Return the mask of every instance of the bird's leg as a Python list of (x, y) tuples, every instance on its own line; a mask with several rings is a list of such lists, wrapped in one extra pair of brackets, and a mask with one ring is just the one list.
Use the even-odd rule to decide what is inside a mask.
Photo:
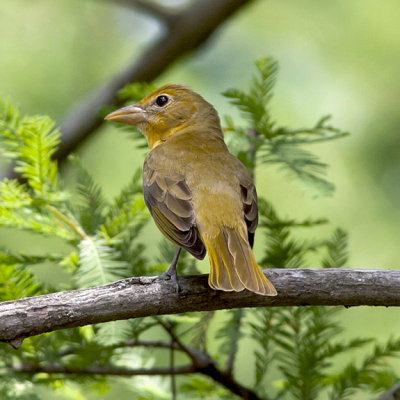
[(178, 247), (171, 264), (167, 271), (163, 272), (160, 276), (161, 279), (165, 279), (170, 278), (173, 283), (174, 283), (176, 290), (176, 292), (180, 292), (180, 288), (177, 279), (177, 271), (176, 269), (179, 258), (182, 248)]

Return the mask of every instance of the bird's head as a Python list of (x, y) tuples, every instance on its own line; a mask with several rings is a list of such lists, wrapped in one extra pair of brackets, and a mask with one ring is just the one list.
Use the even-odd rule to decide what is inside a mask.
[(199, 124), (204, 129), (210, 128), (218, 130), (220, 126), (218, 114), (212, 105), (206, 101), (199, 95), (186, 86), (177, 84), (167, 84), (156, 90), (136, 104), (127, 106), (117, 110), (109, 114), (104, 118), (107, 120), (137, 126), (145, 136), (151, 149), (170, 137), (183, 132), (188, 129), (196, 128)]

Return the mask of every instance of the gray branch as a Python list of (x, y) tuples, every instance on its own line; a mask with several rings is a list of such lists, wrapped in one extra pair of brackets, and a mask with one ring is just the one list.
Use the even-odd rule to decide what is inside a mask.
[(375, 400), (399, 400), (400, 398), (400, 382), (398, 382), (392, 387), (381, 395)]
[(131, 82), (148, 82), (153, 80), (158, 76), (170, 65), (183, 55), (201, 46), (220, 25), (234, 12), (250, 0), (199, 0), (178, 15), (174, 17), (174, 22), (170, 29), (142, 54), (134, 59), (132, 63), (108, 82), (95, 90), (94, 92), (68, 112), (61, 124), (62, 140), (56, 158), (62, 160), (96, 129), (103, 123), (103, 119), (99, 114), (99, 109), (106, 107), (121, 105), (121, 101), (117, 96), (117, 92), (127, 84)]
[(135, 277), (88, 289), (61, 292), (0, 303), (0, 341), (8, 342), (15, 347), (19, 346), (24, 338), (56, 330), (116, 320), (197, 311), (206, 311), (250, 307), (323, 305), (330, 306), (357, 306), (361, 305), (378, 306), (400, 306), (400, 271), (386, 270), (314, 269), (271, 269), (265, 271), (277, 289), (279, 295), (275, 297), (260, 296), (248, 291), (236, 293), (211, 290), (208, 285), (208, 275), (188, 276), (179, 276), (180, 293), (176, 293), (173, 283), (154, 277)]
[(143, 12), (155, 18), (160, 22), (165, 24), (170, 28), (176, 20), (177, 15), (174, 10), (169, 7), (162, 6), (161, 4), (156, 4), (155, 2), (147, 0), (113, 0), (113, 4), (117, 4), (121, 5), (125, 7), (134, 8), (141, 12)]
[(198, 372), (192, 365), (177, 367), (173, 369), (161, 367), (148, 369), (144, 368), (136, 369), (124, 368), (109, 366), (74, 367), (68, 367), (59, 365), (47, 364), (39, 365), (31, 363), (25, 363), (12, 368), (14, 372), (34, 374), (43, 372), (50, 374), (60, 374), (83, 375), (132, 376), (143, 375), (178, 375)]
[[(185, 352), (192, 361), (192, 364), (178, 367), (171, 366), (168, 368), (153, 368), (149, 369), (143, 368), (137, 369), (123, 368), (111, 366), (72, 367), (60, 365), (28, 362), (8, 368), (14, 373), (35, 374), (43, 372), (50, 374), (98, 375), (132, 376), (139, 375), (170, 375), (172, 376), (191, 373), (199, 373), (209, 377), (232, 392), (245, 399), (261, 400), (255, 392), (236, 381), (231, 374), (219, 369), (215, 361), (208, 354), (197, 349), (183, 344), (170, 327), (160, 319), (158, 319), (160, 323), (171, 337), (173, 343), (157, 340), (144, 340), (130, 339), (124, 343), (111, 346), (108, 348), (132, 347), (136, 346), (153, 347), (158, 347), (166, 349), (173, 349)], [(60, 358), (76, 352), (76, 349), (70, 348), (59, 353)]]
[(69, 367), (60, 365), (48, 364), (43, 364), (26, 363), (10, 368), (14, 373), (33, 374), (41, 373), (54, 374), (81, 375), (87, 375), (91, 376), (96, 375), (115, 376), (162, 375), (160, 376), (171, 375), (178, 375), (196, 373), (200, 373), (209, 377), (226, 388), (244, 399), (253, 400), (262, 400), (256, 393), (240, 384), (230, 376), (220, 370), (212, 363), (204, 367), (199, 367), (195, 365), (190, 365), (180, 366), (173, 368), (157, 367), (149, 369), (145, 368), (135, 369), (106, 366), (76, 367)]
[(184, 344), (174, 332), (171, 326), (160, 319), (158, 321), (171, 337), (172, 340), (178, 345), (180, 349), (186, 353), (188, 357), (192, 360), (192, 364), (196, 371), (208, 376), (231, 391), (244, 399), (260, 400), (257, 394), (250, 389), (237, 382), (230, 373), (223, 371), (219, 369), (214, 359), (213, 359), (206, 353), (194, 348), (192, 348)]
[[(98, 87), (84, 99), (78, 102), (62, 119), (60, 129), (62, 133), (61, 142), (54, 158), (61, 162), (97, 129), (105, 122), (98, 111), (106, 107), (119, 106), (123, 103), (117, 96), (117, 92), (130, 82), (149, 82), (155, 79), (171, 65), (184, 55), (198, 48), (205, 43), (210, 36), (236, 11), (251, 0), (198, 0), (178, 14), (168, 15), (167, 11), (156, 7), (139, 0), (140, 1), (132, 1), (131, 6), (141, 7), (143, 11), (150, 13), (164, 21), (168, 27), (163, 35), (145, 50), (140, 56), (136, 56), (131, 63), (107, 82)], [(19, 177), (11, 167), (4, 175), (10, 178)], [(120, 1), (128, 4), (128, 0)]]

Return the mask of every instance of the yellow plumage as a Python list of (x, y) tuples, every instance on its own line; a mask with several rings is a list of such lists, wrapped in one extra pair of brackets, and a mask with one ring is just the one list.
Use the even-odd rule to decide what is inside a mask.
[(150, 149), (144, 164), (143, 175), (143, 185), (145, 201), (158, 227), (165, 236), (179, 247), (184, 248), (197, 258), (202, 259), (208, 251), (210, 262), (209, 286), (214, 289), (228, 291), (240, 291), (246, 288), (258, 294), (276, 296), (276, 290), (259, 268), (252, 251), (251, 244), (258, 221), (257, 196), (253, 182), (247, 170), (237, 158), (230, 154), (224, 142), (218, 116), (214, 108), (200, 96), (183, 85), (167, 85), (152, 93), (137, 104), (116, 111), (107, 116), (107, 119), (138, 126), (147, 139)]

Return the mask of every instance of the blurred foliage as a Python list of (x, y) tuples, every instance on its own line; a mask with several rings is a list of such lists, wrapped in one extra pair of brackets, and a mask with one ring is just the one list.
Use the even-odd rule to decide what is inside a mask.
[[(157, 354), (170, 349), (173, 335), (166, 341), (159, 331), (169, 325), (184, 344), (205, 352), (215, 360), (216, 365), (236, 378), (237, 358), (242, 343), (250, 341), (254, 347), (255, 369), (253, 381), (246, 384), (268, 399), (297, 399), (305, 400), (321, 398), (345, 399), (362, 389), (371, 392), (381, 391), (394, 383), (398, 378), (386, 361), (400, 353), (400, 339), (394, 338), (383, 345), (372, 338), (344, 340), (339, 336), (343, 330), (340, 323), (341, 309), (318, 307), (282, 307), (167, 316), (160, 319), (151, 317), (59, 331), (26, 339), (17, 353), (6, 344), (0, 345), (0, 391), (8, 399), (38, 399), (36, 387), (47, 386), (56, 393), (66, 389), (72, 380), (80, 389), (89, 384), (99, 397), (109, 390), (109, 378), (92, 374), (32, 373), (27, 381), (17, 370), (20, 365), (55, 365), (69, 369), (90, 367), (151, 368), (157, 364)], [(0, 183), (0, 226), (29, 231), (40, 236), (56, 236), (67, 244), (62, 252), (48, 252), (38, 255), (2, 249), (0, 253), (0, 300), (4, 301), (54, 290), (79, 288), (99, 285), (132, 275), (153, 274), (165, 269), (173, 254), (172, 246), (160, 245), (160, 259), (152, 263), (145, 255), (145, 245), (141, 242), (142, 232), (149, 218), (142, 198), (138, 171), (115, 199), (108, 200), (100, 187), (78, 158), (72, 160), (75, 167), (75, 193), (63, 190), (56, 163), (51, 159), (59, 141), (59, 132), (48, 117), (21, 117), (20, 111), (7, 102), (2, 102), (0, 112), (0, 137), (5, 156), (12, 160), (25, 183), (7, 179)], [(273, 59), (263, 58), (256, 61), (256, 73), (248, 91), (234, 89), (224, 92), (245, 116), (246, 127), (239, 126), (228, 118), (230, 148), (243, 160), (253, 173), (256, 167), (267, 168), (273, 162), (292, 170), (294, 179), (313, 184), (314, 189), (334, 189), (322, 176), (326, 165), (302, 147), (315, 141), (329, 141), (345, 135), (341, 131), (328, 125), (325, 118), (310, 129), (286, 129), (271, 121), (269, 105), (278, 67)], [(316, 264), (325, 268), (346, 266), (348, 261), (347, 233), (337, 228), (328, 239), (298, 240), (296, 230), (312, 230), (328, 221), (324, 219), (305, 219), (281, 218), (270, 201), (260, 198), (260, 227), (258, 233), (265, 243), (261, 265), (268, 267), (293, 268), (306, 267), (307, 257), (312, 253), (318, 260)], [(213, 381), (200, 375), (182, 375), (177, 380), (178, 393), (188, 399), (232, 399), (230, 392)], [(170, 397), (169, 379), (158, 377), (136, 377), (124, 382), (132, 399), (165, 399)], [(72, 277), (70, 281), (47, 289), (27, 266), (44, 262), (56, 264)], [(164, 349), (149, 351), (139, 343), (155, 334), (164, 344)], [(356, 353), (357, 359), (334, 369), (338, 356), (346, 355), (362, 348), (362, 354)], [(198, 272), (193, 259), (184, 254), (179, 265), (189, 273)], [(128, 87), (123, 93), (127, 101), (136, 96), (140, 88)], [(218, 348), (209, 348), (206, 343), (218, 341)], [(282, 153), (294, 155), (283, 158)], [(224, 321), (216, 321), (216, 314)], [(219, 329), (211, 329), (214, 322)]]
[[(323, 2), (317, 0), (291, 1), (258, 0), (233, 17), (202, 51), (177, 63), (162, 75), (157, 85), (169, 81), (186, 83), (205, 95), (223, 113), (229, 113), (236, 122), (238, 111), (228, 109), (220, 93), (228, 87), (243, 87), (248, 78), (252, 60), (260, 54), (271, 53), (280, 61), (280, 74), (270, 106), (271, 113), (282, 126), (312, 126), (319, 116), (332, 112), (335, 122), (353, 133), (349, 139), (325, 146), (313, 146), (314, 154), (331, 166), (329, 178), (338, 185), (334, 197), (321, 197), (316, 201), (310, 201), (290, 182), (270, 168), (260, 167), (256, 172), (258, 192), (268, 197), (268, 215), (263, 219), (267, 229), (273, 229), (279, 239), (256, 240), (256, 253), (265, 265), (278, 261), (269, 246), (279, 246), (284, 253), (297, 252), (296, 243), (311, 237), (326, 238), (330, 227), (322, 222), (313, 229), (301, 229), (302, 224), (315, 221), (322, 215), (344, 227), (352, 240), (349, 265), (363, 267), (398, 266), (399, 204), (400, 196), (398, 181), (400, 160), (398, 126), (398, 84), (395, 77), (400, 67), (399, 32), (400, 3), (396, 0), (388, 0), (383, 3), (370, 0)], [(48, 114), (55, 118), (61, 117), (69, 107), (133, 59), (140, 57), (142, 47), (160, 31), (159, 24), (127, 7), (119, 7), (111, 2), (90, 0), (51, 1), (3, 0), (0, 12), (0, 53), (0, 92), (18, 100), (24, 112)], [(49, 280), (56, 287), (69, 287), (66, 271), (74, 271), (78, 264), (78, 253), (57, 245), (58, 241), (42, 240), (42, 235), (16, 235), (8, 229), (1, 229), (0, 242), (9, 249), (1, 252), (7, 264), (14, 263), (34, 277), (32, 283), (14, 276), (12, 266), (3, 269), (0, 279), (11, 298), (28, 295), (38, 281), (40, 290), (49, 289)], [(142, 161), (144, 152), (135, 150), (133, 142), (110, 126), (98, 132), (78, 150), (95, 182), (99, 182), (108, 201), (118, 194)], [(362, 331), (383, 343), (400, 329), (397, 309), (358, 307), (339, 314), (345, 329), (344, 338), (359, 337)], [(91, 389), (105, 390), (108, 386), (98, 382), (87, 387), (66, 385), (60, 380), (47, 398), (68, 399), (99, 398)], [(251, 380), (254, 372), (252, 353), (254, 343), (242, 339), (234, 373), (244, 382)], [(120, 218), (116, 209), (115, 217), (133, 227), (129, 235), (124, 227), (122, 240), (115, 244), (119, 251), (127, 250), (121, 259), (137, 260), (136, 247), (128, 237), (135, 234), (133, 225), (126, 220), (126, 211)], [(207, 313), (202, 315), (192, 332), (195, 339), (214, 354), (220, 344), (201, 335), (212, 315)], [(122, 378), (113, 380), (108, 398), (130, 396)], [(44, 266), (43, 250), (53, 248), (55, 261), (68, 252), (61, 268), (54, 263)], [(76, 175), (69, 163), (62, 171), (66, 190), (72, 194), (71, 184)], [(163, 257), (145, 249), (142, 254), (152, 262), (136, 266), (137, 271), (159, 263)], [(294, 214), (297, 220), (289, 228), (273, 218), (272, 204), (279, 204), (279, 219), (288, 222)], [(25, 396), (33, 390), (25, 377), (18, 381), (18, 393)], [(144, 243), (159, 233), (150, 224), (140, 232)], [(229, 318), (217, 313), (208, 335), (213, 338), (214, 327)], [(147, 381), (167, 392), (170, 384), (163, 379)], [(351, 355), (337, 359), (334, 369), (343, 368)], [(12, 378), (10, 385), (0, 395), (4, 399), (16, 383)], [(239, 149), (246, 146), (246, 139), (234, 142)], [(351, 398), (366, 399), (367, 393), (355, 394)], [(312, 267), (316, 265), (315, 252), (310, 251)], [(284, 246), (279, 245), (280, 235), (288, 237)], [(25, 283), (25, 292), (14, 289)], [(144, 390), (141, 397), (153, 397)], [(28, 261), (37, 263), (26, 269)], [(13, 189), (10, 199), (17, 200)], [(327, 254), (323, 264), (330, 263)]]
[(231, 118), (226, 119), (227, 126), (226, 130), (240, 136), (247, 136), (249, 141), (249, 152), (239, 151), (237, 156), (252, 172), (255, 168), (256, 155), (260, 155), (261, 163), (277, 164), (288, 170), (302, 181), (311, 185), (315, 191), (326, 194), (332, 194), (334, 190), (333, 184), (327, 181), (323, 176), (327, 165), (319, 160), (315, 155), (303, 149), (300, 145), (319, 143), (343, 137), (348, 134), (327, 124), (329, 116), (321, 118), (314, 127), (293, 130), (282, 127), (277, 127), (270, 114), (269, 103), (272, 97), (272, 90), (277, 76), (277, 62), (267, 58), (259, 58), (256, 63), (258, 72), (252, 80), (248, 93), (235, 89), (227, 90), (224, 95), (230, 99), (232, 104), (236, 105), (250, 122), (248, 130), (235, 126)]

